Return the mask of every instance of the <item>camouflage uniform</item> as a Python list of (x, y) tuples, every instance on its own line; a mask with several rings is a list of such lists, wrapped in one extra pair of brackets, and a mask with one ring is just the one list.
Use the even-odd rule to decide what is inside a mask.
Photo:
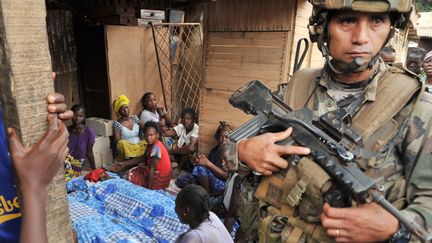
[[(406, 106), (401, 109), (394, 119), (396, 120), (402, 117), (409, 117), (407, 125), (402, 127), (402, 139), (394, 145), (389, 154), (385, 156), (379, 156), (373, 162), (368, 164), (365, 172), (376, 181), (377, 185), (384, 185), (386, 198), (393, 203), (402, 196), (406, 198), (404, 208), (402, 212), (422, 225), (426, 226), (429, 232), (432, 228), (432, 127), (432, 94), (424, 92), (421, 94), (416, 94), (414, 99)], [(318, 86), (315, 90), (309, 105), (313, 110), (315, 116), (320, 116), (325, 113), (338, 109), (336, 100), (330, 95), (333, 91), (329, 86), (330, 77), (329, 72), (324, 72), (319, 81)], [(365, 99), (368, 102), (374, 102), (377, 92), (377, 85), (381, 77), (387, 76), (388, 68), (385, 64), (381, 62), (377, 72), (364, 89)], [(237, 153), (237, 144), (231, 144), (227, 160), (232, 163), (234, 168), (240, 171), (246, 171), (250, 170), (247, 166), (238, 160)], [(406, 183), (397, 183), (401, 177), (405, 177)], [(295, 74), (302, 76), (302, 70)], [(286, 96), (283, 102), (287, 102)]]

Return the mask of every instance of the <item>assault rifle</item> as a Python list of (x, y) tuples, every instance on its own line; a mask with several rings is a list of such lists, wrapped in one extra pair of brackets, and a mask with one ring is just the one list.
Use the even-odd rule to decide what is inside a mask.
[[(339, 111), (330, 112), (321, 116), (319, 120), (314, 120), (312, 112), (307, 107), (294, 111), (273, 94), (269, 88), (259, 81), (255, 80), (250, 82), (232, 94), (229, 101), (232, 105), (255, 117), (236, 129), (229, 137), (231, 141), (236, 142), (242, 139), (268, 132), (282, 131), (290, 127), (294, 128), (290, 138), (278, 143), (283, 145), (294, 144), (311, 148), (310, 154), (318, 165), (327, 172), (334, 182), (353, 199), (358, 203), (368, 203), (374, 201), (392, 214), (416, 236), (424, 242), (431, 242), (432, 236), (428, 232), (415, 222), (410, 220), (382, 196), (383, 188), (378, 188), (375, 182), (361, 170), (355, 160), (369, 153), (360, 149), (350, 151), (343, 144), (349, 141), (358, 145), (362, 145), (362, 139), (354, 130), (350, 129), (350, 118), (346, 113)], [(299, 157), (293, 156), (288, 159), (294, 167)]]

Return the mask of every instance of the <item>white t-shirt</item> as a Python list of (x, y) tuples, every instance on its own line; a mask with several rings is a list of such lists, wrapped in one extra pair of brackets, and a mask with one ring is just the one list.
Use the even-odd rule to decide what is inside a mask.
[(144, 110), (141, 112), (140, 119), (144, 124), (149, 121), (152, 121), (158, 123), (160, 121), (160, 117), (157, 111), (153, 112), (146, 110)]
[(204, 220), (198, 227), (187, 232), (179, 236), (176, 242), (179, 243), (230, 243), (234, 241), (225, 227), (219, 218), (214, 213), (210, 211), (210, 215), (209, 219)]
[(174, 129), (178, 137), (178, 147), (180, 148), (190, 143), (191, 137), (199, 138), (198, 137), (199, 131), (199, 127), (195, 122), (193, 128), (191, 132), (187, 133), (185, 128), (182, 123), (174, 127)]

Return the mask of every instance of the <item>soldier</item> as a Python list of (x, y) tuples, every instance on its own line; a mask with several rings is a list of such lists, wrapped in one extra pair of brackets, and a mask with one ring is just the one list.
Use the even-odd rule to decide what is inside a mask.
[[(313, 111), (315, 118), (338, 109), (346, 111), (353, 122), (350, 128), (355, 128), (362, 135), (363, 148), (376, 153), (374, 157), (360, 163), (359, 167), (379, 185), (388, 201), (400, 209), (404, 215), (428, 229), (432, 229), (432, 183), (430, 179), (432, 172), (432, 96), (422, 91), (421, 84), (416, 77), (400, 69), (386, 66), (379, 58), (379, 53), (397, 28), (405, 29), (412, 9), (412, 1), (394, 0), (389, 1), (381, 0), (310, 0), (313, 6), (309, 29), (311, 40), (316, 42), (326, 61), (322, 69), (304, 69), (294, 74), (285, 92), (284, 102), (295, 110), (306, 106)], [(291, 166), (280, 156), (296, 154), (305, 155), (309, 153), (309, 148), (278, 145), (274, 143), (288, 138), (292, 132), (290, 128), (283, 132), (265, 134), (243, 140), (231, 145), (226, 159), (239, 171), (254, 170), (265, 175), (255, 194), (261, 201), (267, 204), (267, 214), (263, 216), (259, 232), (261, 241), (271, 241), (275, 233), (280, 233), (278, 240), (288, 242), (338, 242), (407, 241), (416, 239), (395, 217), (376, 203), (368, 203), (342, 208), (331, 207), (323, 198), (333, 185), (326, 172), (309, 161), (314, 158), (304, 155), (297, 166)], [(275, 226), (278, 222), (289, 226), (282, 229)]]

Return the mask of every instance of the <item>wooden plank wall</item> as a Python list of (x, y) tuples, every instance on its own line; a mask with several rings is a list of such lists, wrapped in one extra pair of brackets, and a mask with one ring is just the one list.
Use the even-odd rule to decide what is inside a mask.
[(232, 107), (228, 102), (230, 95), (241, 86), (249, 81), (257, 79), (262, 81), (268, 85), (271, 89), (276, 89), (278, 84), (283, 81), (285, 62), (285, 56), (288, 39), (288, 32), (208, 32), (206, 42), (206, 53), (204, 87), (201, 97), (199, 126), (200, 124), (199, 151), (205, 154), (216, 144), (214, 137), (214, 133), (220, 121), (224, 120), (237, 127), (251, 118), (239, 110)]
[(279, 0), (217, 0), (219, 1), (210, 2), (208, 6), (209, 7), (208, 16), (208, 30), (211, 31), (286, 31), (291, 30), (292, 24), (292, 18), (291, 11), (295, 6), (295, 1)]
[(292, 46), (290, 54), (291, 56), (291, 61), (289, 67), (289, 73), (292, 74), (294, 65), (295, 55), (298, 40), (302, 38), (307, 38), (309, 41), (309, 49), (303, 63), (302, 68), (309, 67), (320, 67), (324, 64), (321, 52), (318, 50), (316, 43), (311, 43), (309, 39), (309, 34), (307, 26), (309, 22), (309, 18), (312, 12), (312, 5), (306, 0), (298, 0), (297, 10), (295, 18), (295, 22), (293, 32), (294, 34)]
[[(131, 114), (138, 114), (142, 110), (140, 99), (145, 92), (153, 92), (156, 96), (159, 105), (163, 105), (162, 89), (160, 83), (151, 28), (142, 28), (131, 26), (111, 26), (109, 25), (105, 27), (106, 35), (106, 47), (110, 96), (110, 105), (118, 95), (123, 94), (127, 96), (130, 100)], [(113, 119), (117, 118), (113, 111)]]

